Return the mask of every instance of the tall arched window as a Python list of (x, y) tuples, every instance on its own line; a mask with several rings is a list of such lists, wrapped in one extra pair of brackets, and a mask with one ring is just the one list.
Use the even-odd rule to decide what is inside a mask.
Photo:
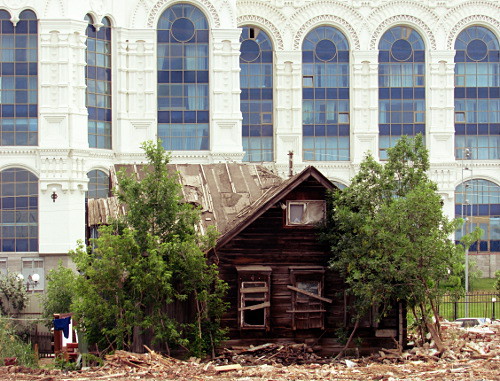
[(241, 87), (240, 104), (243, 117), (242, 128), (242, 134), (243, 148), (245, 152), (244, 161), (258, 162), (273, 161), (273, 50), (271, 42), (267, 34), (258, 28), (246, 26), (242, 28), (240, 54), (240, 83)]
[(395, 145), (396, 141), (403, 135), (414, 136), (420, 133), (425, 134), (425, 47), (421, 36), (412, 28), (405, 26), (396, 26), (384, 33), (379, 44), (379, 157), (383, 160), (387, 159), (387, 149)]
[(38, 178), (34, 174), (27, 170), (20, 168), (11, 168), (0, 171), (0, 250), (3, 252), (38, 252)]
[(346, 38), (339, 30), (328, 26), (322, 26), (316, 28), (306, 35), (302, 48), (302, 69), (303, 80), (302, 85), (303, 99), (302, 103), (303, 111), (303, 161), (341, 161), (350, 159), (349, 72), (349, 46)]
[(189, 4), (176, 4), (167, 9), (161, 16), (158, 23), (157, 40), (158, 124), (158, 137), (162, 140), (164, 148), (169, 151), (184, 150), (209, 150), (209, 60), (208, 56), (209, 48), (209, 31), (207, 19), (199, 9)]
[(457, 38), (455, 45), (456, 52), (455, 59), (455, 157), (463, 160), (465, 150), (469, 148), (472, 159), (500, 159), (500, 52), (498, 38), (489, 30), (480, 26), (472, 26), (461, 32)]
[(0, 129), (0, 146), (34, 146), (38, 144), (38, 59), (37, 55), (38, 45), (37, 18), (34, 12), (30, 10), (23, 11), (19, 16), (19, 20), (15, 28), (10, 20), (11, 16), (6, 10), (0, 10), (0, 78), (0, 102), (1, 106)]
[(111, 96), (112, 92), (111, 63), (111, 25), (109, 20), (105, 17), (102, 21), (102, 25), (97, 32), (94, 26), (94, 21), (90, 15), (86, 15), (85, 19), (88, 23), (86, 31), (87, 38), (86, 43), (86, 83), (87, 87), (86, 94), (86, 103), (88, 111), (88, 140), (90, 148), (95, 148), (112, 149), (112, 113)]
[(109, 195), (109, 176), (104, 172), (100, 170), (93, 170), (89, 172), (88, 171), (87, 176), (89, 180), (87, 198), (107, 198)]
[(467, 219), (463, 228), (455, 234), (458, 241), (463, 234), (472, 231), (479, 226), (484, 232), (479, 242), (474, 243), (471, 247), (469, 251), (486, 252), (500, 252), (500, 186), (490, 181), (482, 179), (473, 179), (460, 184), (455, 191), (455, 216)]

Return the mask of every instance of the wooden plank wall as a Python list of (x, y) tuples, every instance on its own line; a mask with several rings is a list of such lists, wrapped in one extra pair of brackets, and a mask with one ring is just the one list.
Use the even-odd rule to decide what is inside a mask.
[[(290, 341), (307, 342), (320, 347), (323, 352), (332, 353), (341, 349), (341, 345), (335, 338), (337, 329), (345, 328), (346, 324), (350, 325), (351, 316), (345, 306), (345, 286), (341, 278), (329, 270), (325, 275), (325, 290), (323, 296), (333, 300), (333, 304), (323, 303), (326, 308), (325, 332), (319, 329), (313, 329), (302, 331), (292, 329), (292, 315), (286, 311), (291, 309), (292, 291), (287, 288), (290, 283), (289, 266), (328, 266), (328, 248), (318, 242), (316, 230), (310, 227), (285, 227), (285, 210), (276, 204), (225, 246), (217, 250), (221, 277), (229, 284), (228, 300), (231, 306), (223, 321), (223, 325), (229, 328), (230, 339), (227, 345), (256, 345), (271, 341)], [(235, 266), (263, 265), (272, 267), (271, 283), (270, 332), (263, 329), (238, 329), (238, 275)], [(285, 203), (289, 200), (318, 200), (325, 199), (326, 190), (314, 180), (302, 184), (294, 191), (281, 201)], [(364, 340), (362, 347), (368, 350), (375, 347), (394, 345), (392, 340), (374, 338), (374, 328), (359, 329), (359, 335)], [(398, 322), (386, 320), (384, 324), (396, 328)]]

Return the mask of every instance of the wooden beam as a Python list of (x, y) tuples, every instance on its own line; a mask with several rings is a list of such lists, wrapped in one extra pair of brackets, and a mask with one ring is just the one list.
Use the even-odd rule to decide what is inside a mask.
[(237, 309), (239, 310), (237, 311), (254, 310), (261, 309), (263, 308), (270, 307), (270, 302), (267, 302), (259, 304), (250, 306), (249, 306)]
[(257, 293), (268, 292), (268, 287), (255, 287), (253, 288), (246, 288), (240, 289), (240, 292), (245, 294), (246, 293)]
[(333, 301), (333, 300), (319, 296), (319, 295), (311, 293), (293, 286), (287, 285), (287, 288), (294, 291), (301, 293), (308, 296), (328, 303), (332, 303)]
[(286, 310), (287, 313), (313, 313), (322, 312), (326, 312), (326, 310)]

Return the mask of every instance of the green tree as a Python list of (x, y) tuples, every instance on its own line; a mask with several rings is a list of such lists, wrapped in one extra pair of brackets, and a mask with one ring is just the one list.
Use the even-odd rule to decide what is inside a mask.
[(52, 326), (53, 313), (67, 313), (71, 312), (71, 304), (73, 300), (77, 275), (75, 271), (62, 265), (60, 261), (57, 268), (50, 270), (46, 278), (47, 282), (46, 292), (41, 297), (41, 302), (43, 311), (42, 316), (48, 321), (47, 325)]
[(26, 287), (24, 283), (16, 274), (9, 272), (5, 274), (0, 275), (0, 315), (16, 315), (27, 306), (28, 296)]
[[(358, 174), (354, 177), (350, 186), (331, 195), (331, 205), (323, 236), (331, 246), (332, 256), (330, 265), (344, 277), (350, 293), (354, 296), (355, 304), (354, 312), (356, 321), (352, 337), (360, 319), (374, 306), (378, 307), (381, 317), (397, 302), (402, 302), (421, 319), (422, 326), (431, 333), (437, 345), (441, 347), (436, 298), (442, 290), (438, 284), (454, 277), (463, 262), (463, 248), (456, 245), (450, 238), (460, 224), (460, 220), (451, 221), (443, 214), (441, 197), (436, 193), (437, 187), (428, 177), (429, 159), (421, 135), (411, 139), (403, 136), (394, 147), (388, 150), (388, 161), (383, 165), (376, 162), (370, 154), (362, 161)], [(436, 318), (433, 324), (432, 314)]]
[[(120, 219), (100, 228), (94, 252), (81, 245), (71, 255), (82, 275), (76, 282), (76, 295), (72, 307), (81, 321), (81, 325), (91, 343), (98, 343), (103, 348), (129, 348), (138, 344), (141, 331), (150, 330), (155, 341), (165, 343), (168, 347), (172, 344), (184, 345), (192, 354), (199, 355), (212, 351), (223, 337), (223, 332), (220, 328), (220, 319), (226, 307), (222, 299), (227, 287), (219, 278), (216, 266), (208, 263), (205, 253), (215, 242), (216, 235), (213, 230), (202, 236), (197, 229), (200, 222), (200, 211), (182, 200), (181, 186), (176, 173), (170, 173), (167, 168), (169, 157), (159, 142), (147, 142), (142, 145), (149, 163), (141, 168), (141, 179), (124, 172), (118, 173), (118, 186), (115, 192), (121, 203), (126, 206), (126, 214)], [(179, 321), (168, 316), (165, 306), (176, 302), (194, 303), (195, 317), (187, 321)]]

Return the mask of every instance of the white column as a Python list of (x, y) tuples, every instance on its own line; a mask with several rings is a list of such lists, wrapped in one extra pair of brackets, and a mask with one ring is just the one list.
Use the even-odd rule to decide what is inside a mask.
[(277, 51), (275, 54), (275, 81), (274, 104), (275, 113), (274, 118), (275, 148), (275, 161), (278, 168), (283, 167), (284, 175), (288, 174), (289, 151), (293, 151), (294, 155), (293, 158), (294, 164), (302, 163), (302, 84), (301, 51)]
[(87, 127), (87, 112), (85, 104), (85, 78), (84, 74), (85, 62), (85, 30), (88, 24), (84, 21), (64, 20), (40, 20), (39, 75), (39, 86), (40, 90), (39, 101), (39, 146), (50, 148), (68, 147), (78, 149), (88, 148)]
[(379, 134), (378, 123), (379, 118), (378, 113), (379, 108), (378, 101), (378, 51), (352, 51), (351, 91), (350, 93), (351, 111), (350, 125), (351, 131), (351, 159), (354, 164), (360, 164), (363, 160), (369, 150), (375, 158), (378, 158), (378, 138)]
[(114, 35), (113, 54), (113, 87), (115, 96), (113, 100), (113, 148), (115, 152), (136, 153), (142, 152), (139, 144), (147, 140), (155, 140), (157, 135), (157, 88), (155, 39), (156, 35), (155, 30), (130, 30), (117, 28)]
[(234, 160), (239, 161), (243, 158), (242, 137), (242, 115), (240, 109), (240, 68), (239, 64), (240, 46), (239, 41), (241, 29), (212, 29), (212, 37), (213, 47), (210, 64), (211, 69), (210, 86), (211, 90), (210, 105), (211, 122), (210, 129), (210, 137), (211, 153), (213, 161), (221, 161)]
[(430, 60), (427, 73), (427, 84), (426, 102), (427, 106), (426, 121), (426, 126), (427, 142), (430, 153), (430, 162), (439, 164), (448, 163), (452, 163), (455, 161), (454, 148), (454, 137), (455, 133), (454, 124), (454, 51), (430, 51), (429, 56)]

